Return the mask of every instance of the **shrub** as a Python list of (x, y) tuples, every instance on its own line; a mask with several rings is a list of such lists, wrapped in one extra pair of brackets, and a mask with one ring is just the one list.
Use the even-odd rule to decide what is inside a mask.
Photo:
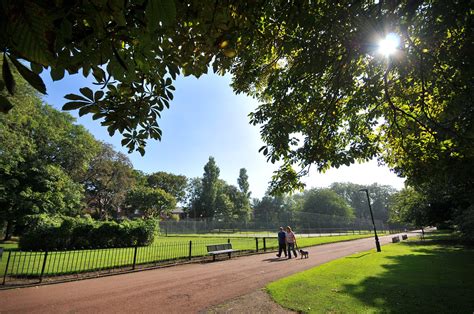
[(152, 244), (158, 226), (154, 220), (125, 220), (120, 223), (113, 221), (99, 222), (93, 220), (90, 216), (82, 217), (52, 216), (42, 214), (29, 216), (27, 220), (27, 229), (21, 239), (19, 244), (21, 249), (26, 250), (38, 250), (67, 249), (87, 247), (118, 247), (140, 245), (140, 246)]
[(153, 242), (156, 232), (157, 234), (158, 225), (155, 220), (150, 219), (146, 220), (139, 220), (131, 221), (130, 235), (133, 240), (133, 244), (136, 245), (143, 246), (151, 244)]
[(59, 239), (60, 233), (61, 235), (60, 229), (62, 221), (59, 217), (54, 216), (50, 216), (46, 214), (40, 214), (38, 215), (33, 215), (26, 217), (25, 221), (26, 225), (26, 231), (20, 239), (19, 244), (20, 248), (27, 250), (37, 250), (42, 249), (44, 250), (57, 248), (60, 244), (61, 240)]
[(466, 241), (474, 243), (474, 205), (471, 205), (471, 206), (463, 211), (462, 212), (459, 216), (457, 220), (459, 229), (461, 233), (462, 238)]

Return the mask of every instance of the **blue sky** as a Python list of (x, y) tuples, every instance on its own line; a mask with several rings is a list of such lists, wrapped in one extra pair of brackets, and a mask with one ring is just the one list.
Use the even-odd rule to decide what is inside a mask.
[[(77, 122), (83, 125), (98, 139), (112, 144), (118, 150), (128, 155), (135, 168), (148, 173), (163, 171), (184, 175), (190, 178), (202, 176), (204, 166), (210, 156), (214, 157), (220, 169), (220, 177), (229, 183), (236, 185), (240, 167), (247, 169), (252, 197), (262, 197), (266, 191), (273, 172), (277, 166), (266, 162), (266, 158), (257, 152), (263, 144), (259, 135), (259, 127), (249, 124), (248, 114), (256, 108), (258, 103), (255, 99), (242, 95), (235, 95), (229, 85), (231, 80), (230, 76), (221, 76), (210, 74), (197, 79), (193, 77), (181, 77), (174, 83), (176, 90), (170, 109), (165, 110), (159, 123), (163, 132), (162, 141), (149, 141), (146, 148), (146, 153), (143, 157), (138, 153), (129, 154), (120, 146), (120, 133), (111, 138), (105, 128), (98, 121), (94, 121), (88, 116), (78, 118)], [(312, 172), (304, 181), (308, 187), (323, 187), (335, 182), (351, 182), (363, 184), (371, 184), (375, 182), (391, 185), (399, 189), (403, 187), (403, 180), (398, 178), (385, 167), (378, 167), (376, 161), (367, 163), (332, 169), (323, 174)], [(46, 72), (42, 77), (46, 84), (48, 93), (43, 100), (59, 110), (65, 102), (64, 95), (68, 93), (79, 93), (79, 88), (85, 86), (92, 87), (90, 81), (79, 75), (69, 76), (58, 82), (52, 82)], [(76, 112), (70, 112), (76, 117)]]

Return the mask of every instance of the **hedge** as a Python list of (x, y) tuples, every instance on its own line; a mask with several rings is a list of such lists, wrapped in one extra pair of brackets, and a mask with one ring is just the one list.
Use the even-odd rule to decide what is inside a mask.
[(153, 220), (149, 219), (125, 220), (121, 222), (111, 221), (95, 221), (89, 216), (84, 217), (50, 216), (45, 214), (27, 216), (27, 231), (20, 237), (19, 247), (23, 250), (42, 250), (65, 249), (100, 247), (109, 247), (142, 246), (152, 244), (159, 225)]

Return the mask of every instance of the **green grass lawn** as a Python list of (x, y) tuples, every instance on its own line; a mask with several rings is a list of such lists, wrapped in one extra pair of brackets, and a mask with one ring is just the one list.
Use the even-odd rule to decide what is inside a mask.
[[(134, 248), (110, 248), (108, 249), (90, 249), (71, 251), (54, 251), (48, 252), (44, 273), (49, 276), (54, 275), (73, 273), (92, 271), (132, 265), (134, 257)], [(137, 248), (136, 264), (145, 264), (170, 260), (183, 259), (189, 257), (189, 242), (192, 241), (191, 249), (192, 257), (203, 256), (207, 255), (206, 245), (225, 243), (230, 239), (234, 249), (245, 251), (254, 251), (256, 247), (256, 239), (251, 237), (230, 237), (226, 238), (220, 237), (158, 237), (151, 246)], [(20, 252), (12, 251), (8, 268), (8, 274), (24, 276), (37, 276), (41, 273), (45, 252)], [(328, 243), (344, 241), (361, 238), (370, 237), (370, 234), (360, 235), (328, 236), (309, 238), (299, 238), (298, 243), (301, 247), (318, 245)], [(8, 252), (4, 252), (0, 265), (0, 277), (5, 274)], [(276, 238), (266, 238), (266, 246), (268, 250), (276, 249), (278, 245)], [(263, 250), (263, 239), (259, 237), (259, 251)], [(9, 243), (10, 249), (15, 247), (15, 243)], [(6, 247), (4, 242), (0, 246)]]
[(457, 245), (448, 245), (435, 241), (408, 242), (383, 246), (382, 252), (368, 251), (343, 258), (269, 284), (267, 289), (273, 299), (283, 306), (299, 312), (312, 313), (474, 313), (474, 248)]
[(4, 247), (3, 248), (5, 251), (13, 249), (17, 249), (18, 247), (18, 242), (14, 241), (0, 241), (0, 247)]

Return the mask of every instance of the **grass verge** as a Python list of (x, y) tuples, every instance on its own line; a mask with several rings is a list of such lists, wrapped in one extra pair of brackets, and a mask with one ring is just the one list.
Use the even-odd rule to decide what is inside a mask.
[(342, 258), (269, 284), (266, 288), (274, 300), (284, 307), (304, 313), (446, 313), (471, 313), (474, 309), (474, 248), (457, 245), (445, 245), (438, 242), (408, 242), (383, 246), (382, 253), (377, 253), (373, 250)]

